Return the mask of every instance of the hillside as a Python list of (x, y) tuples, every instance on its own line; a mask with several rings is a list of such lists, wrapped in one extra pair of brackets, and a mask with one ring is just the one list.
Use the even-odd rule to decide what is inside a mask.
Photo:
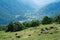
[[(0, 31), (0, 40), (9, 40), (7, 39), (12, 40), (60, 40), (60, 24), (58, 24), (52, 23), (54, 24), (42, 25), (41, 25), (37, 27), (33, 28), (34, 27), (30, 28), (17, 32), (7, 32), (7, 33), (3, 31)], [(56, 29), (52, 28), (51, 30), (49, 29), (50, 30), (46, 30), (43, 32), (45, 33), (41, 33), (41, 29), (44, 28), (42, 29), (46, 28), (50, 28), (50, 27), (54, 27), (58, 29)], [(48, 32), (49, 33), (46, 33), (44, 32)], [(18, 35), (18, 36), (17, 37), (17, 35)]]

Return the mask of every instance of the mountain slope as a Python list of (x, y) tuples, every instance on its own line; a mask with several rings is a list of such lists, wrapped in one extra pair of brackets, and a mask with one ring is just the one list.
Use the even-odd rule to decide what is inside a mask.
[[(17, 0), (6, 0), (6, 1), (5, 0), (0, 0), (0, 24), (6, 24), (12, 21), (17, 21), (17, 20), (25, 20), (26, 18), (24, 17), (24, 12), (25, 12), (25, 10), (27, 10), (27, 9), (25, 9), (27, 6), (21, 3), (18, 2)], [(29, 7), (30, 8), (30, 7)], [(23, 10), (24, 9), (24, 10)], [(24, 12), (23, 12), (24, 11)]]
[(56, 16), (56, 15), (60, 14), (60, 2), (55, 2), (57, 3), (53, 3), (49, 4), (46, 6), (42, 8), (38, 11), (39, 15), (42, 15), (42, 17), (46, 15), (52, 17)]

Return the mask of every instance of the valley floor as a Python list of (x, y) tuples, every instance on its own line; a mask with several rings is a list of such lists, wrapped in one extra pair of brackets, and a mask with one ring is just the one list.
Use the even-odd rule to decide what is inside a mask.
[(46, 25), (41, 25), (37, 27), (32, 28), (34, 27), (30, 28), (17, 32), (8, 32), (0, 31), (0, 40), (60, 40), (60, 24), (56, 24), (55, 23)]

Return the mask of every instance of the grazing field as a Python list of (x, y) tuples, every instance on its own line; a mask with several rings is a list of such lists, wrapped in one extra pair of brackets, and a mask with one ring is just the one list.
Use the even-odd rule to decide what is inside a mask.
[(42, 25), (41, 25), (37, 27), (32, 27), (21, 31), (15, 32), (8, 32), (0, 31), (0, 40), (60, 40), (60, 24), (58, 24), (52, 23), (54, 24)]

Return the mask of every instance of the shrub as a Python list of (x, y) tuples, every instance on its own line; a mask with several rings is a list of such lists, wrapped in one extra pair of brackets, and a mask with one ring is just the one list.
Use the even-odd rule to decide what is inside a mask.
[(48, 24), (52, 23), (52, 18), (51, 18), (47, 16), (45, 16), (42, 21), (42, 24)]
[(12, 22), (11, 22), (7, 25), (7, 29), (6, 32), (11, 31), (11, 32), (15, 30), (15, 24)]
[(31, 27), (35, 27), (40, 25), (40, 21), (38, 20), (32, 20), (30, 24)]
[(11, 31), (12, 32), (19, 31), (24, 29), (24, 26), (19, 22), (14, 22), (16, 23), (12, 22), (8, 24), (7, 27), (8, 27), (6, 31), (6, 32)]
[(32, 27), (30, 25), (30, 22), (23, 22), (23, 24), (25, 27), (26, 28)]
[(35, 27), (40, 25), (40, 21), (38, 20), (34, 20), (27, 22), (23, 22), (23, 25), (27, 28), (31, 27)]
[(0, 25), (0, 31), (2, 31), (6, 30), (6, 26)]
[(57, 23), (60, 23), (60, 14), (58, 15), (54, 18), (56, 20), (53, 20)]
[(22, 23), (18, 22), (13, 23), (15, 24), (16, 28), (17, 31), (22, 30), (25, 28)]

